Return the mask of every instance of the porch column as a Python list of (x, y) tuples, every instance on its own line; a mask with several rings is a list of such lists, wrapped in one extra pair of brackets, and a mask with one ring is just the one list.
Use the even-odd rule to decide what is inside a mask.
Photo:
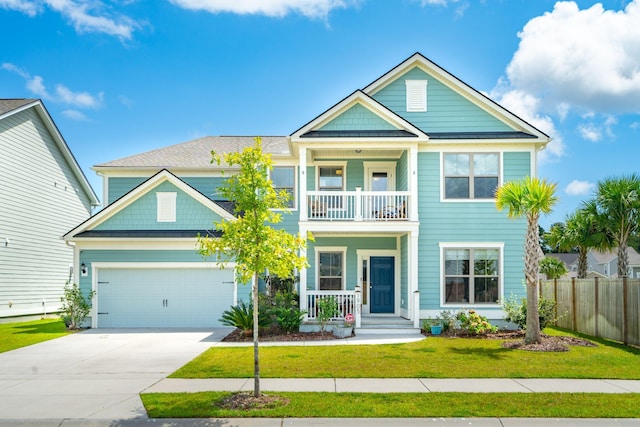
[(308, 221), (308, 213), (307, 190), (307, 180), (306, 176), (307, 168), (307, 148), (304, 146), (300, 146), (299, 151), (299, 184), (300, 192), (299, 190), (300, 198), (299, 205), (300, 217), (300, 221)]
[(408, 214), (411, 221), (418, 221), (418, 182), (418, 150), (417, 146), (410, 147), (409, 156), (409, 165), (408, 172), (410, 175), (408, 180), (410, 193), (409, 210)]
[(413, 321), (415, 329), (420, 327), (420, 307), (419, 276), (418, 272), (419, 268), (418, 245), (418, 231), (411, 231), (409, 237), (409, 261), (410, 259), (409, 268), (409, 297), (413, 299), (413, 302), (410, 306), (411, 314), (410, 312), (410, 317)]
[[(307, 268), (302, 268), (299, 272), (299, 296), (300, 300), (299, 307), (300, 310), (307, 310)], [(307, 250), (306, 245), (308, 243), (307, 238), (308, 229), (302, 227), (301, 226), (299, 230), (301, 238), (305, 240), (305, 247), (301, 251), (300, 255), (306, 258), (307, 254)], [(308, 316), (309, 315), (305, 314), (305, 321), (308, 320)], [(306, 214), (306, 208), (305, 211)]]

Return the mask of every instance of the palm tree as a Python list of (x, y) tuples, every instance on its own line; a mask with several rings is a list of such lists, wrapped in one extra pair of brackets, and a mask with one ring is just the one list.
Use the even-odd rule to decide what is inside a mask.
[(628, 264), (627, 249), (630, 239), (640, 231), (640, 176), (632, 174), (621, 178), (609, 178), (599, 182), (594, 202), (597, 208), (599, 222), (610, 235), (617, 249), (618, 263), (618, 276), (627, 278), (628, 272)]
[(546, 275), (548, 279), (558, 279), (567, 273), (567, 269), (564, 263), (558, 259), (550, 256), (547, 256), (540, 261), (540, 272)]
[(544, 256), (540, 247), (538, 222), (540, 215), (550, 213), (557, 200), (555, 196), (556, 185), (538, 178), (526, 177), (521, 180), (507, 182), (496, 190), (496, 206), (498, 210), (508, 207), (508, 218), (514, 218), (527, 217), (527, 229), (524, 248), (525, 256), (525, 267), (524, 271), (527, 291), (527, 311), (525, 344), (541, 343), (541, 335), (538, 311), (538, 274), (540, 261)]
[(588, 201), (583, 203), (582, 207), (566, 217), (565, 224), (555, 224), (551, 228), (547, 236), (548, 240), (553, 246), (557, 246), (561, 251), (567, 251), (578, 250), (578, 265), (577, 278), (586, 278), (588, 267), (587, 256), (589, 249), (593, 248), (601, 250), (606, 250), (612, 247), (612, 243), (608, 233), (602, 228), (596, 206), (593, 201)]

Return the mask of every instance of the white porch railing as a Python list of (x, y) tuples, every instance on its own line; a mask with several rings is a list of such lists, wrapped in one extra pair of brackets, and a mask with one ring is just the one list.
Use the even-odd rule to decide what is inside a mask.
[(409, 211), (410, 193), (406, 191), (394, 192), (396, 191), (386, 192), (362, 191), (356, 188), (356, 191), (307, 191), (308, 220), (343, 221), (409, 221)]
[(359, 290), (353, 291), (324, 291), (306, 290), (306, 319), (312, 321), (317, 319), (318, 312), (319, 308), (318, 303), (323, 299), (333, 298), (337, 304), (338, 314), (330, 320), (343, 320), (347, 314), (352, 314), (355, 319), (355, 327), (360, 327), (361, 323), (361, 293)]

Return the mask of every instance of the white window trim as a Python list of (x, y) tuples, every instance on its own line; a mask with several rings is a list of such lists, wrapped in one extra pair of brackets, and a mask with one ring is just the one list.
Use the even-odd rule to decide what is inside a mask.
[(427, 112), (427, 88), (428, 80), (405, 80), (406, 112)]
[(454, 150), (448, 150), (445, 152), (440, 152), (440, 202), (445, 203), (495, 203), (495, 198), (490, 198), (486, 199), (480, 198), (479, 199), (469, 198), (459, 199), (445, 198), (445, 184), (444, 161), (445, 154), (487, 154), (494, 153), (498, 155), (498, 187), (502, 186), (504, 174), (503, 165), (504, 165), (503, 156), (504, 152), (493, 150), (460, 150), (462, 151)]
[(157, 206), (157, 222), (176, 222), (177, 213), (176, 215), (177, 207), (176, 209), (177, 196), (177, 192), (156, 192)]
[(315, 290), (319, 290), (319, 283), (320, 279), (319, 264), (320, 264), (319, 259), (320, 253), (333, 252), (342, 252), (342, 258), (343, 262), (342, 271), (342, 277), (341, 290), (345, 290), (347, 281), (347, 262), (346, 258), (347, 254), (347, 246), (323, 246), (314, 248), (315, 258)]
[(499, 290), (499, 294), (498, 301), (504, 301), (504, 243), (500, 242), (439, 242), (440, 252), (440, 270), (439, 274), (440, 280), (440, 306), (448, 309), (456, 307), (465, 308), (499, 308), (502, 306), (498, 303), (493, 304), (485, 303), (481, 304), (457, 303), (445, 303), (445, 258), (444, 253), (446, 249), (499, 249), (499, 276), (498, 280)]
[(322, 167), (342, 167), (343, 171), (342, 190), (340, 191), (345, 191), (347, 187), (347, 161), (314, 161), (315, 169), (315, 185), (316, 191), (321, 191), (319, 184), (320, 177), (319, 170)]
[[(287, 164), (278, 164), (273, 166), (273, 168), (280, 167), (280, 168), (285, 167), (292, 167), (294, 171), (294, 178), (293, 201), (293, 207), (286, 209), (293, 212), (298, 210), (298, 197), (299, 189), (298, 184), (299, 186), (298, 170), (297, 165)], [(271, 180), (271, 172), (270, 170), (268, 176)], [(284, 209), (273, 209), (277, 211), (281, 211)]]

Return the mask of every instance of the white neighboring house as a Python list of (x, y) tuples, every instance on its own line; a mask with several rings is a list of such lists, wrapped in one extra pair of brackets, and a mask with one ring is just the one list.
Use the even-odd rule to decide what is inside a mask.
[(0, 99), (0, 211), (0, 318), (48, 313), (59, 311), (64, 285), (70, 278), (74, 250), (61, 237), (69, 228), (89, 217), (93, 206), (98, 206), (99, 200), (41, 100), (35, 99)]

